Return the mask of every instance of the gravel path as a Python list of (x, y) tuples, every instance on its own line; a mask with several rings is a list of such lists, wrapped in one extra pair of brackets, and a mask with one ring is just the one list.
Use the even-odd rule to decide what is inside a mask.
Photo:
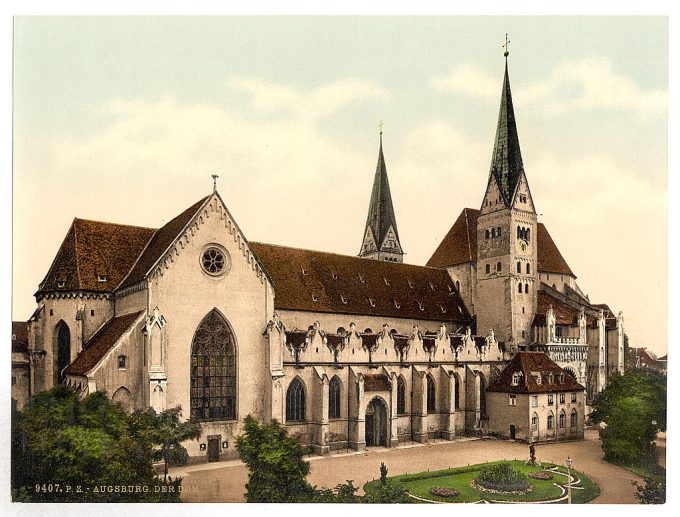
[[(427, 445), (409, 444), (393, 449), (383, 448), (371, 448), (365, 453), (344, 453), (327, 457), (310, 457), (311, 471), (308, 480), (319, 487), (332, 487), (349, 479), (354, 480), (354, 485), (360, 487), (367, 481), (379, 477), (380, 462), (385, 462), (388, 467), (390, 476), (401, 474), (463, 466), (502, 459), (524, 459), (529, 456), (527, 444), (496, 440), (463, 439), (454, 442), (438, 441)], [(622, 468), (605, 462), (596, 430), (586, 430), (586, 440), (536, 446), (536, 457), (541, 461), (563, 465), (568, 455), (574, 460), (573, 468), (586, 474), (600, 487), (601, 492), (593, 503), (636, 503), (632, 481), (641, 479)], [(184, 477), (183, 486), (198, 485), (198, 492), (187, 493), (182, 497), (185, 502), (243, 502), (247, 472), (245, 466), (238, 461), (170, 469), (172, 476), (180, 475)]]

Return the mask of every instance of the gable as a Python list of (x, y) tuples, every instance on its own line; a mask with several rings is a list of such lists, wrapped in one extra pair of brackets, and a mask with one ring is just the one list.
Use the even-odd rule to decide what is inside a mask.
[(516, 209), (535, 213), (535, 208), (525, 173), (522, 171), (515, 191), (512, 206)]
[(486, 190), (479, 213), (480, 216), (506, 208), (505, 199), (498, 185), (495, 175), (490, 174)]
[(362, 255), (377, 251), (377, 247), (373, 232), (370, 226), (367, 225), (364, 239), (362, 244), (362, 248), (360, 254)]
[(397, 235), (392, 225), (390, 225), (383, 241), (381, 245), (381, 251), (401, 253), (402, 252)]

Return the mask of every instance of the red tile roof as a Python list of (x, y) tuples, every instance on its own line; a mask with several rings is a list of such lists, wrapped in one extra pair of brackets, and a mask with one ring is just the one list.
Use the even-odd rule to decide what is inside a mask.
[[(465, 208), (426, 264), (431, 267), (444, 267), (476, 261), (477, 257), (477, 221), (479, 214), (479, 210), (469, 208)], [(537, 249), (538, 253), (538, 271), (543, 272), (574, 275), (545, 227), (542, 223), (538, 223)]]
[[(543, 352), (518, 352), (517, 354), (501, 373), (497, 380), (488, 387), (487, 391), (491, 392), (514, 393), (543, 393), (573, 391), (582, 391), (586, 389)], [(513, 385), (512, 380), (514, 373), (521, 373), (518, 385)], [(541, 373), (541, 384), (536, 383), (533, 373)], [(551, 372), (553, 377), (553, 383), (549, 382)]]
[(71, 375), (85, 375), (101, 361), (107, 353), (112, 349), (123, 334), (128, 331), (143, 311), (117, 317), (110, 320), (92, 337), (78, 357), (66, 368), (65, 373)]
[(144, 278), (159, 259), (178, 236), (189, 222), (202, 206), (206, 200), (208, 196), (206, 196), (187, 209), (155, 232), (125, 279), (119, 287), (122, 288), (135, 284)]
[(28, 353), (28, 323), (26, 322), (12, 321), (12, 332), (11, 349), (13, 353)]
[[(134, 262), (153, 234), (154, 229), (94, 221), (75, 218), (45, 278), (41, 283), (36, 296), (52, 291), (75, 291), (112, 292), (125, 276)], [(104, 275), (104, 281), (100, 281), (99, 275)]]
[[(578, 317), (580, 313), (580, 309), (571, 306), (559, 299), (549, 294), (543, 290), (539, 290), (537, 294), (537, 307), (536, 311), (537, 315), (545, 315), (550, 307), (552, 306), (557, 325), (578, 325)], [(596, 324), (597, 318), (589, 311), (585, 312), (587, 324), (592, 326)]]
[(383, 374), (363, 374), (364, 384), (364, 391), (391, 391), (391, 383), (389, 379)]
[(470, 316), (446, 271), (427, 267), (381, 261), (337, 254), (251, 242), (250, 248), (268, 273), (274, 284), (275, 292), (275, 308), (281, 309), (330, 313), (371, 315), (468, 324)]

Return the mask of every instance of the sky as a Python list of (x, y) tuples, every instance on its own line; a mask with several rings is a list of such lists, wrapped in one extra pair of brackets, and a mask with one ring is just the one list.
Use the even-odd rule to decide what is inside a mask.
[(29, 17), (14, 19), (13, 136), (13, 273), (12, 318), (25, 321), (36, 307), (33, 296), (75, 217), (157, 228), (212, 190), (211, 174), (219, 174), (218, 190), (248, 240), (357, 255), (362, 240), (378, 151), (378, 125), (382, 120), (385, 157), (405, 262), (424, 265), (464, 207), (479, 208), (488, 176), (503, 78), (505, 33), (510, 38), (509, 72), (524, 166), (539, 216), (592, 301), (623, 311), (631, 346), (645, 346), (663, 356), (667, 346), (668, 19), (663, 17), (375, 16), (259, 17)]

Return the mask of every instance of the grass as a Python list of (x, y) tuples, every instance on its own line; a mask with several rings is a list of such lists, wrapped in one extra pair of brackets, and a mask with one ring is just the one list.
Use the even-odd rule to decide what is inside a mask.
[(610, 463), (617, 465), (643, 478), (649, 478), (658, 482), (666, 479), (666, 470), (658, 464), (656, 460), (639, 464), (628, 464), (610, 461)]
[[(413, 495), (427, 499), (448, 502), (476, 502), (481, 500), (514, 501), (533, 502), (556, 498), (563, 493), (554, 483), (566, 483), (566, 477), (553, 474), (553, 480), (537, 480), (529, 477), (529, 481), (534, 487), (533, 491), (523, 495), (497, 494), (480, 491), (470, 486), (471, 481), (478, 476), (481, 468), (488, 465), (502, 462), (493, 462), (465, 467), (413, 474), (407, 474), (390, 478), (402, 485)], [(584, 475), (575, 471), (571, 472), (582, 481), (579, 486), (584, 486), (583, 490), (572, 489), (572, 503), (585, 503), (596, 497), (600, 493), (597, 485)], [(452, 498), (444, 498), (432, 495), (429, 490), (434, 487), (454, 488), (461, 494)], [(521, 461), (509, 461), (513, 468), (526, 474), (541, 469), (528, 466)], [(366, 484), (364, 490), (370, 490), (374, 481)], [(566, 472), (566, 468), (558, 467), (559, 472)]]

